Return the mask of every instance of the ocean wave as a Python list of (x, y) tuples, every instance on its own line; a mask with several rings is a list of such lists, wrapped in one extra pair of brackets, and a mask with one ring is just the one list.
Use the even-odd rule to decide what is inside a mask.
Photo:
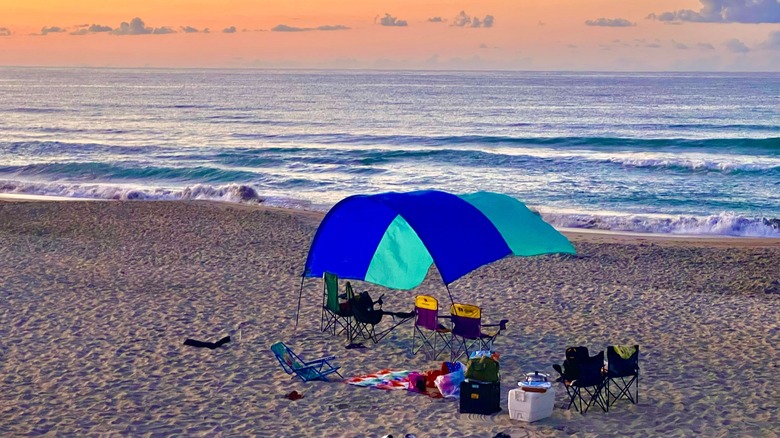
[(668, 169), (697, 172), (704, 171), (731, 173), (750, 172), (780, 172), (780, 158), (766, 158), (738, 155), (719, 155), (707, 157), (695, 153), (695, 157), (676, 156), (666, 153), (612, 153), (577, 151), (557, 151), (553, 149), (507, 149), (485, 150), (445, 148), (418, 148), (384, 149), (297, 147), (283, 147), (285, 148), (239, 149), (219, 153), (213, 157), (222, 164), (264, 167), (278, 166), (293, 158), (300, 163), (337, 165), (378, 166), (397, 163), (427, 161), (438, 164), (450, 164), (471, 167), (496, 167), (523, 168), (545, 166), (618, 165), (624, 167)]
[(770, 159), (764, 159), (748, 157), (691, 158), (681, 157), (651, 158), (623, 156), (608, 158), (605, 162), (617, 164), (625, 167), (666, 169), (698, 172), (703, 171), (731, 173), (766, 172), (780, 171), (780, 158)]
[(665, 150), (704, 150), (709, 151), (727, 149), (732, 150), (748, 149), (780, 152), (780, 137), (760, 138), (706, 138), (702, 139), (668, 138), (645, 139), (620, 137), (551, 137), (533, 136), (521, 137), (474, 135), (442, 136), (386, 135), (351, 134), (347, 133), (294, 134), (233, 133), (234, 138), (261, 140), (272, 142), (296, 142), (320, 144), (398, 145), (425, 146), (498, 145), (553, 146), (557, 148), (576, 148), (642, 150), (650, 151)]
[[(138, 187), (126, 185), (0, 181), (0, 193), (40, 196), (52, 196), (82, 199), (151, 201), (158, 200), (206, 200), (226, 202), (255, 204), (298, 209), (325, 211), (332, 205), (314, 200), (262, 194), (261, 187), (243, 184), (231, 184), (219, 185), (197, 184), (177, 189), (154, 187)], [(691, 216), (609, 214), (566, 212), (550, 212), (540, 209), (543, 218), (557, 228), (569, 228), (637, 233), (713, 236), (766, 237), (780, 238), (780, 218), (750, 217), (728, 212), (703, 217)]]
[[(688, 152), (616, 150), (592, 150), (560, 148), (556, 145), (522, 147), (518, 145), (507, 147), (492, 147), (484, 145), (409, 145), (392, 147), (360, 144), (325, 147), (310, 143), (299, 146), (268, 146), (260, 148), (230, 147), (207, 149), (192, 147), (185, 148), (168, 146), (123, 146), (92, 143), (75, 143), (43, 141), (0, 143), (0, 154), (7, 153), (32, 163), (26, 168), (3, 166), (0, 171), (31, 173), (62, 173), (67, 172), (110, 175), (118, 173), (120, 178), (132, 177), (133, 160), (146, 161), (152, 157), (164, 165), (152, 166), (150, 172), (165, 178), (189, 177), (184, 172), (194, 176), (202, 173), (213, 178), (206, 182), (233, 181), (230, 166), (265, 168), (283, 166), (290, 163), (323, 164), (338, 166), (380, 166), (389, 164), (427, 161), (436, 165), (448, 164), (471, 167), (534, 168), (541, 166), (565, 166), (596, 165), (696, 172), (755, 173), (780, 173), (780, 155), (731, 154), (724, 151), (706, 153), (699, 151)], [(214, 176), (215, 171), (204, 168), (195, 169), (187, 160), (206, 167), (212, 162), (224, 173)], [(114, 164), (103, 162), (84, 162), (97, 156), (112, 155)], [(59, 163), (35, 163), (36, 157), (55, 157)]]
[(155, 146), (129, 146), (111, 145), (99, 143), (66, 142), (60, 141), (27, 141), (5, 142), (0, 141), (0, 153), (7, 153), (20, 156), (45, 156), (69, 154), (77, 155), (94, 154), (111, 154), (129, 156), (142, 154), (146, 155), (159, 152), (182, 153), (182, 148)]
[(197, 184), (180, 189), (160, 188), (151, 187), (143, 188), (125, 185), (97, 184), (51, 183), (4, 181), (0, 181), (0, 193), (25, 195), (63, 197), (81, 199), (108, 200), (207, 200), (233, 202), (254, 203), (265, 202), (265, 198), (259, 195), (255, 189), (249, 185), (231, 184), (221, 185)]
[(9, 174), (20, 177), (45, 177), (69, 180), (87, 180), (99, 182), (109, 180), (161, 180), (219, 182), (229, 182), (258, 179), (258, 173), (236, 170), (221, 169), (205, 166), (176, 167), (164, 166), (151, 166), (146, 163), (126, 161), (124, 162), (69, 162), (41, 163), (25, 165), (0, 166), (0, 173)]
[(726, 212), (703, 217), (689, 216), (653, 216), (631, 215), (609, 215), (566, 213), (543, 213), (543, 218), (554, 226), (562, 228), (578, 228), (611, 231), (659, 234), (701, 235), (752, 237), (769, 237), (780, 238), (780, 218), (747, 217), (742, 215)]

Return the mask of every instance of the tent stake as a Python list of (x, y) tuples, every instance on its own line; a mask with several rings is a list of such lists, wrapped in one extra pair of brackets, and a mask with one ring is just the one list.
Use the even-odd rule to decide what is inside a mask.
[(301, 303), (302, 292), (304, 284), (305, 276), (302, 276), (300, 289), (299, 291), (299, 295), (297, 308), (295, 321), (294, 330), (294, 335), (297, 331), (298, 320), (299, 316)]

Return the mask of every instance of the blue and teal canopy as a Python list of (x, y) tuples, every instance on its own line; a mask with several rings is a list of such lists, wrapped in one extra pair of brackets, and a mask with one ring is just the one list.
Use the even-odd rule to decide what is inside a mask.
[(448, 284), (477, 268), (510, 255), (529, 256), (551, 253), (575, 253), (575, 249), (565, 237), (515, 198), (493, 192), (483, 192), (461, 195), (429, 190), (404, 193), (385, 193), (374, 195), (358, 195), (347, 197), (334, 206), (323, 219), (311, 244), (304, 271), (304, 277), (321, 277), (325, 271), (336, 274), (341, 278), (361, 280), (395, 289), (412, 289), (423, 281), (432, 263), (436, 264), (444, 283)]

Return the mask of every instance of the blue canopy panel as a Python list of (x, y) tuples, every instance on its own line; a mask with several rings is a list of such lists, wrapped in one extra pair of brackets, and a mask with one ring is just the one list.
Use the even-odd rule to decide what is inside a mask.
[(341, 278), (363, 280), (379, 243), (384, 235), (388, 227), (398, 214), (390, 208), (378, 202), (371, 195), (356, 195), (345, 198), (334, 206), (323, 219), (313, 239), (305, 266), (304, 277), (322, 277), (325, 271), (336, 274)]
[(444, 282), (448, 284), (475, 269), (511, 254), (511, 250), (496, 227), (479, 209), (457, 196), (439, 191), (420, 191), (405, 193), (385, 193), (371, 196), (359, 195), (346, 198), (334, 206), (324, 218), (314, 238), (306, 263), (304, 275), (308, 277), (320, 277), (326, 270), (343, 278), (363, 280), (397, 289), (410, 289), (422, 283), (432, 260), (436, 265)]
[(388, 193), (375, 195), (403, 217), (415, 231), (429, 252), (440, 273), (444, 283), (448, 284), (479, 267), (493, 262), (510, 254), (510, 249), (492, 222), (474, 206), (455, 195), (438, 191), (419, 191), (406, 193)]

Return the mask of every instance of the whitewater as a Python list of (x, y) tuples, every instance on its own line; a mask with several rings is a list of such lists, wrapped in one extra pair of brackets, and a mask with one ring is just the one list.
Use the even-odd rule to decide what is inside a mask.
[(1, 68), (0, 77), (0, 194), (91, 199), (155, 200), (199, 199), (251, 203), (324, 211), (344, 197), (358, 193), (436, 189), (459, 193), (487, 190), (516, 196), (556, 226), (627, 232), (731, 236), (780, 237), (780, 75), (772, 73), (618, 73), (202, 70), (34, 68)]

